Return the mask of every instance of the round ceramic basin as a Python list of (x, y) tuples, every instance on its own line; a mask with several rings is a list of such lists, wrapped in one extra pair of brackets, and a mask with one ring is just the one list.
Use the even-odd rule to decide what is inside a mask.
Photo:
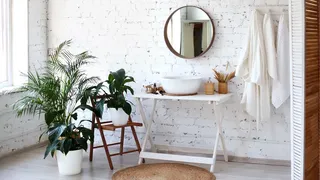
[(202, 81), (200, 77), (196, 77), (178, 76), (166, 76), (168, 77), (164, 77), (161, 79), (161, 83), (166, 93), (173, 95), (190, 95), (198, 93), (199, 89), (200, 89), (201, 83)]

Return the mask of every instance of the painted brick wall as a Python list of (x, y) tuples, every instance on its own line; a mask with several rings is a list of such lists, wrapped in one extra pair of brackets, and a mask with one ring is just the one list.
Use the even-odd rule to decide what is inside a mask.
[[(129, 74), (135, 77), (137, 83), (133, 85), (136, 91), (141, 91), (143, 85), (159, 81), (160, 77), (167, 75), (196, 75), (204, 77), (213, 77), (211, 69), (215, 67), (223, 68), (229, 60), (235, 66), (241, 53), (249, 22), (251, 10), (255, 7), (268, 7), (275, 9), (287, 8), (287, 0), (180, 0), (176, 1), (166, 0), (49, 0), (48, 21), (48, 29), (49, 47), (53, 47), (64, 40), (74, 39), (74, 51), (90, 50), (92, 54), (98, 57), (96, 63), (87, 68), (89, 75), (97, 75), (105, 79), (109, 71), (125, 68)], [(236, 94), (234, 99), (224, 107), (225, 119), (223, 126), (223, 132), (225, 136), (228, 150), (231, 155), (242, 157), (285, 160), (290, 160), (290, 129), (289, 102), (277, 110), (272, 110), (272, 119), (263, 121), (259, 132), (255, 128), (255, 120), (244, 113), (243, 109), (239, 104), (243, 89), (243, 82), (239, 79), (234, 79), (230, 84), (230, 91)], [(212, 108), (205, 103), (178, 102), (161, 102), (158, 106), (155, 121), (157, 126), (153, 127), (154, 139), (159, 144), (168, 144), (176, 146), (189, 146), (201, 148), (212, 148), (214, 144), (215, 130), (216, 125), (213, 116)], [(205, 56), (192, 60), (185, 60), (175, 57), (166, 47), (163, 36), (164, 23), (169, 15), (177, 8), (185, 5), (194, 5), (202, 7), (213, 17), (216, 28), (216, 38), (212, 48)], [(108, 138), (115, 140), (120, 136), (118, 132), (112, 134), (108, 134)], [(134, 120), (139, 120), (139, 112), (134, 110)], [(143, 137), (144, 128), (139, 128), (139, 136)], [(131, 138), (127, 136), (128, 144), (132, 145)], [(280, 15), (274, 15), (275, 24)], [(150, 113), (150, 102), (146, 107)]]
[[(40, 134), (42, 121), (37, 117), (33, 117), (29, 116), (27, 117), (17, 118), (15, 113), (12, 110), (11, 104), (13, 104), (22, 94), (0, 95), (0, 128), (1, 126), (0, 135), (0, 157), (7, 154), (12, 152), (38, 143), (38, 138)], [(46, 34), (47, 28), (47, 0), (29, 0), (29, 69), (32, 70), (41, 66), (46, 59), (47, 45), (47, 38)]]

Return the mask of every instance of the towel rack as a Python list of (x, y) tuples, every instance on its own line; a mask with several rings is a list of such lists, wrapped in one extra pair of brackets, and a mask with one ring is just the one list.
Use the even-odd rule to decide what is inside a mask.
[(278, 15), (287, 14), (289, 13), (288, 6), (265, 6), (261, 7), (252, 7), (252, 11), (255, 10), (257, 10), (261, 12), (262, 13), (266, 13), (270, 12), (271, 15)]

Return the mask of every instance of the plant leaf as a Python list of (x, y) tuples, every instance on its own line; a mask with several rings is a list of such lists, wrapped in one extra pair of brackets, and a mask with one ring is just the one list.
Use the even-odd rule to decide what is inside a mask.
[(67, 155), (71, 148), (72, 144), (72, 139), (66, 139), (64, 142), (64, 144), (60, 146), (63, 146), (63, 152), (66, 156)]
[(47, 133), (49, 131), (44, 131), (44, 133), (43, 131), (39, 137), (38, 142), (40, 142), (43, 135)]
[(126, 114), (130, 115), (132, 110), (132, 109), (131, 105), (127, 102), (125, 102), (123, 106), (123, 110), (124, 110)]
[(53, 157), (54, 151), (57, 150), (57, 146), (59, 142), (59, 140), (58, 140), (54, 141), (54, 142), (49, 144), (46, 149), (44, 157), (44, 159), (47, 157), (50, 152), (51, 152), (52, 157)]
[(76, 107), (75, 110), (75, 111), (79, 109), (87, 109), (93, 112), (93, 114), (94, 112), (96, 116), (100, 118), (102, 117), (102, 113), (104, 112), (96, 111), (98, 110), (88, 105), (80, 105)]
[(104, 110), (105, 98), (101, 98), (103, 99), (100, 99), (100, 101), (96, 102), (96, 107), (95, 107), (97, 112), (100, 112), (97, 114), (100, 114), (100, 116), (96, 115), (101, 118)]
[(88, 147), (87, 140), (83, 138), (79, 138), (75, 140), (77, 141), (76, 142), (79, 144), (80, 148), (85, 150), (86, 152)]
[(62, 134), (65, 130), (67, 126), (62, 124), (58, 124), (56, 127), (52, 128), (50, 128), (48, 134), (50, 142), (54, 142), (57, 141)]
[(127, 89), (132, 93), (130, 94), (134, 95), (134, 91), (130, 86), (126, 86), (126, 90)]

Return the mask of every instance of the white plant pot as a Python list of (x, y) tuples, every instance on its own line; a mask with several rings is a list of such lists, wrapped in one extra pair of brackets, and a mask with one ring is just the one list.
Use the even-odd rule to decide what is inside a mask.
[(110, 118), (115, 126), (119, 126), (127, 124), (129, 116), (124, 112), (122, 108), (120, 108), (117, 110), (114, 108), (108, 108), (109, 112)]
[(67, 155), (63, 154), (62, 152), (57, 150), (56, 152), (56, 156), (58, 165), (59, 173), (62, 175), (75, 175), (81, 173), (82, 168), (83, 150), (69, 151)]

